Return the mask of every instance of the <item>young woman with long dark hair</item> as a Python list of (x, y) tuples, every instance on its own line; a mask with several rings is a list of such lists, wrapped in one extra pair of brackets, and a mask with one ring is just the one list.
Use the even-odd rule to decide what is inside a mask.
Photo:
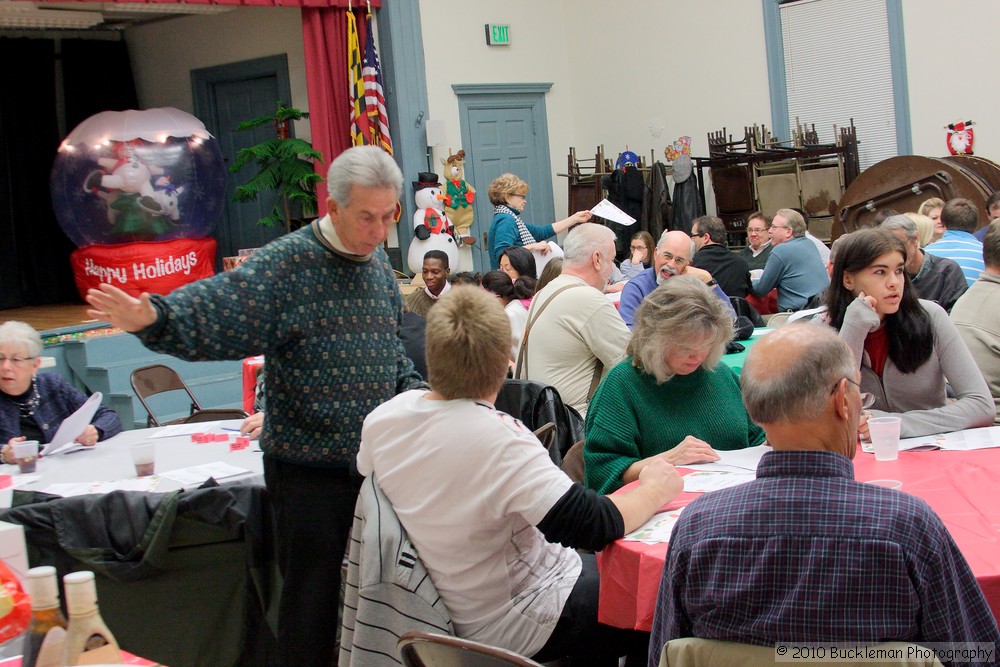
[[(829, 322), (852, 349), (861, 371), (861, 390), (875, 394), (876, 401), (870, 415), (897, 414), (902, 418), (901, 437), (911, 437), (958, 430), (991, 424), (994, 417), (994, 408), (989, 390), (979, 370), (945, 311), (935, 303), (919, 299), (904, 269), (906, 254), (903, 244), (888, 231), (865, 228), (840, 239), (827, 298)], [(867, 414), (863, 414), (860, 426), (861, 435), (867, 435)], [(949, 401), (945, 384), (950, 384), (957, 400)]]

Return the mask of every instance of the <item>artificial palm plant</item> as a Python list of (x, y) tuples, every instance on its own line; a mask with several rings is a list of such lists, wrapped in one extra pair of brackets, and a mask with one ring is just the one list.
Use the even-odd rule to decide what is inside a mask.
[(229, 168), (233, 172), (238, 172), (248, 164), (254, 164), (258, 169), (257, 174), (246, 183), (237, 187), (233, 199), (238, 202), (252, 202), (263, 192), (274, 191), (278, 195), (274, 206), (267, 216), (258, 220), (259, 224), (271, 226), (281, 223), (290, 232), (293, 206), (297, 206), (303, 216), (315, 216), (317, 209), (316, 185), (323, 179), (314, 172), (313, 160), (322, 160), (322, 154), (314, 149), (309, 142), (290, 136), (290, 122), (307, 118), (310, 114), (291, 107), (286, 107), (284, 101), (278, 101), (276, 114), (242, 122), (236, 130), (244, 130), (271, 123), (275, 125), (276, 137), (238, 151), (234, 164)]

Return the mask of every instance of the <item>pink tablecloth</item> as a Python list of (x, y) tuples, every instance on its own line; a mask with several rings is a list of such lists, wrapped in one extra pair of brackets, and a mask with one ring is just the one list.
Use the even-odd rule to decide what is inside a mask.
[[(925, 500), (943, 520), (974, 573), (995, 616), (1000, 620), (1000, 504), (996, 500), (1000, 482), (1000, 448), (967, 452), (902, 452), (896, 462), (876, 462), (872, 455), (859, 452), (854, 461), (856, 480), (895, 479), (903, 482), (902, 490)], [(599, 621), (618, 627), (649, 630), (652, 624), (655, 602), (667, 549), (667, 544), (650, 545), (620, 540), (605, 548), (599, 557), (601, 577)], [(700, 494), (684, 493), (665, 509), (673, 509), (686, 505)]]
[(258, 369), (264, 365), (264, 356), (258, 356), (244, 359), (242, 366), (243, 408), (249, 415), (255, 413), (254, 406), (256, 382)]

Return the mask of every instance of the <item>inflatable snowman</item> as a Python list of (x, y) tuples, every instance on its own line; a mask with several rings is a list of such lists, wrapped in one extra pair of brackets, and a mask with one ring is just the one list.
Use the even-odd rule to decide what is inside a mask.
[(425, 254), (432, 250), (440, 250), (445, 252), (449, 259), (449, 265), (453, 273), (459, 270), (459, 253), (455, 229), (445, 213), (445, 203), (447, 196), (442, 193), (438, 175), (430, 172), (420, 172), (418, 181), (411, 182), (415, 190), (414, 199), (417, 209), (413, 218), (414, 235), (409, 246), (407, 262), (409, 268), (416, 276), (421, 273)]

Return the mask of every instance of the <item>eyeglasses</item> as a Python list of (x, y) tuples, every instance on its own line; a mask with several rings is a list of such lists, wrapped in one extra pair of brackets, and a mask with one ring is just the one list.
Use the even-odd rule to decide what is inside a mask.
[[(872, 407), (876, 400), (875, 393), (860, 391), (861, 405), (861, 409), (867, 409)], [(861, 389), (861, 384), (849, 378), (845, 377), (845, 380)], [(831, 394), (834, 393), (839, 385), (839, 381), (834, 384)]]
[(526, 202), (527, 196), (526, 198), (526, 194), (512, 194), (511, 197), (518, 197), (522, 199), (522, 200)]
[(749, 234), (760, 234), (765, 232), (768, 230), (765, 228), (747, 228), (748, 235)]
[(16, 366), (25, 364), (37, 358), (35, 357), (12, 357), (0, 356), (0, 366), (5, 362), (9, 361)]
[(665, 251), (661, 251), (657, 254), (659, 254), (661, 258), (668, 262), (674, 260), (675, 264), (679, 265), (683, 265), (687, 264), (689, 260), (683, 257), (676, 257), (671, 253)]
[(646, 250), (646, 246), (644, 245), (631, 245), (630, 248), (631, 251), (637, 251)]
[(693, 231), (688, 233), (691, 238), (697, 238), (701, 237), (705, 235), (705, 233), (694, 233)]

